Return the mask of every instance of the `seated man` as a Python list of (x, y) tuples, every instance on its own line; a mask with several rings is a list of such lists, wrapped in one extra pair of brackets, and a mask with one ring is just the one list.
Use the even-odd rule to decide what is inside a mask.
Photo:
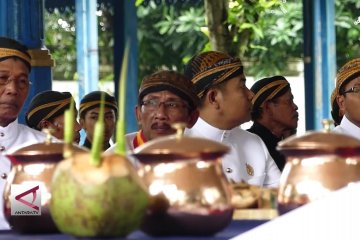
[[(181, 74), (173, 71), (162, 70), (144, 78), (140, 86), (137, 106), (135, 108), (136, 116), (140, 129), (138, 132), (130, 133), (126, 135), (127, 150), (132, 150), (144, 143), (150, 140), (175, 133), (175, 129), (171, 128), (171, 124), (178, 122), (182, 122), (186, 124), (187, 127), (192, 127), (198, 118), (198, 111), (196, 110), (198, 99), (192, 88), (192, 83)], [(113, 152), (115, 145), (108, 150)]]
[(335, 127), (339, 125), (342, 119), (343, 115), (344, 114), (340, 111), (339, 106), (337, 102), (337, 89), (335, 88), (332, 93), (331, 96), (331, 115), (333, 119)]
[(339, 113), (343, 115), (340, 124), (334, 128), (334, 131), (340, 133), (347, 134), (360, 140), (360, 113), (359, 109), (360, 103), (360, 58), (357, 58), (346, 63), (339, 71), (336, 78), (337, 103), (339, 107)]
[(100, 105), (101, 99), (101, 95), (104, 94), (105, 96), (104, 121), (105, 131), (104, 133), (103, 152), (111, 146), (110, 141), (115, 131), (117, 115), (118, 108), (117, 103), (114, 97), (105, 92), (99, 91), (93, 91), (83, 97), (80, 102), (80, 106), (79, 110), (80, 114), (80, 123), (82, 127), (86, 133), (86, 138), (83, 146), (91, 150), (93, 138), (94, 133), (95, 125), (99, 117)]
[(78, 144), (80, 140), (80, 133), (81, 127), (76, 118), (78, 113), (75, 106), (75, 102), (72, 96), (69, 92), (45, 91), (40, 93), (39, 93), (32, 99), (28, 110), (26, 114), (26, 122), (28, 126), (37, 130), (41, 130), (45, 128), (52, 129), (52, 135), (58, 139), (63, 140), (64, 138), (64, 116), (65, 110), (69, 110), (71, 101), (73, 101), (75, 109), (74, 128), (74, 142)]
[(280, 171), (282, 171), (286, 162), (285, 156), (278, 151), (276, 149), (278, 142), (287, 137), (289, 132), (295, 132), (297, 127), (298, 119), (297, 105), (293, 101), (293, 97), (289, 82), (282, 76), (273, 76), (275, 77), (264, 78), (255, 82), (251, 88), (251, 91), (255, 94), (252, 100), (253, 106), (251, 116), (253, 124), (248, 131), (258, 135), (264, 142), (268, 150), (278, 167)]
[[(2, 37), (0, 37), (0, 174), (3, 178), (0, 178), (0, 193), (3, 194), (7, 174), (9, 173), (11, 165), (10, 161), (6, 156), (7, 153), (11, 153), (18, 148), (29, 145), (45, 141), (46, 135), (43, 133), (18, 123), (17, 119), (23, 105), (28, 94), (30, 85), (29, 76), (31, 69), (31, 57), (27, 51), (27, 47), (14, 40)], [(9, 229), (9, 226), (3, 215), (3, 209), (0, 212), (0, 230)], [(3, 206), (3, 199), (1, 196), (0, 201), (0, 206)]]
[(241, 61), (237, 58), (233, 58), (226, 54), (219, 52), (211, 51), (195, 55), (188, 63), (185, 70), (186, 76), (190, 78), (194, 84), (194, 88), (200, 100), (199, 109), (200, 117), (194, 126), (190, 129), (186, 129), (185, 133), (194, 136), (202, 137), (224, 143), (230, 147), (230, 153), (226, 154), (222, 162), (224, 172), (230, 182), (235, 182), (245, 181), (250, 184), (271, 187), (279, 186), (280, 172), (261, 138), (244, 130), (240, 129), (239, 125), (250, 120), (251, 100), (254, 95), (245, 85), (246, 80)]

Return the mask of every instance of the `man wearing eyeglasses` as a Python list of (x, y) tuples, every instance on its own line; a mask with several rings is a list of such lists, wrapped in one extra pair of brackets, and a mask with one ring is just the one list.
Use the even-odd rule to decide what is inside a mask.
[[(181, 74), (174, 71), (162, 70), (145, 77), (140, 86), (138, 98), (138, 103), (135, 109), (136, 116), (140, 130), (126, 135), (127, 149), (132, 150), (146, 142), (156, 138), (173, 134), (177, 131), (171, 127), (173, 123), (181, 122), (185, 123), (186, 127), (192, 127), (195, 123), (198, 117), (198, 113), (197, 109), (198, 99), (192, 88), (192, 83)], [(115, 146), (110, 148), (107, 152), (114, 150)]]
[[(25, 46), (14, 40), (8, 38), (0, 37), (0, 174), (2, 177), (0, 180), (0, 193), (2, 194), (4, 188), (7, 175), (10, 170), (11, 164), (9, 160), (5, 155), (12, 152), (18, 148), (40, 142), (44, 141), (46, 137), (44, 133), (38, 131), (18, 123), (17, 118), (28, 94), (30, 84), (29, 79), (29, 74), (31, 70), (31, 58)], [(2, 211), (0, 211), (0, 229), (9, 229), (9, 226), (5, 219)], [(0, 198), (0, 206), (3, 206), (3, 198)]]
[(258, 135), (263, 140), (280, 171), (282, 171), (286, 162), (285, 156), (278, 151), (276, 149), (278, 142), (287, 137), (292, 133), (296, 132), (298, 120), (298, 108), (294, 101), (289, 82), (282, 76), (272, 76), (274, 77), (264, 78), (259, 80), (254, 83), (250, 90), (255, 94), (252, 100), (253, 107), (252, 108), (251, 117), (253, 124), (248, 131)]
[(360, 139), (360, 58), (357, 58), (346, 63), (339, 71), (337, 75), (336, 82), (336, 88), (337, 94), (336, 99), (341, 113), (343, 113), (343, 117), (339, 125), (333, 129), (335, 130), (333, 131), (349, 135), (358, 139)]

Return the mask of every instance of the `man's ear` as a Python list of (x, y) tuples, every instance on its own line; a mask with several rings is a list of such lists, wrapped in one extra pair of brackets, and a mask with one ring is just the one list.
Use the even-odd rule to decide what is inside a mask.
[(337, 95), (336, 100), (339, 107), (339, 112), (345, 113), (346, 108), (345, 105), (345, 96), (343, 95)]
[(139, 128), (141, 128), (141, 119), (142, 121), (141, 107), (138, 105), (136, 105), (135, 110), (135, 114)]
[(205, 100), (206, 104), (210, 105), (216, 108), (217, 110), (219, 107), (219, 103), (218, 99), (219, 95), (219, 91), (215, 89), (211, 89), (206, 93)]
[(262, 105), (261, 107), (263, 112), (268, 112), (270, 110), (271, 106), (273, 106), (275, 105), (268, 101), (265, 101)]
[(80, 124), (83, 129), (85, 130), (85, 122), (84, 124), (85, 120), (82, 118), (80, 118), (79, 121)]
[(190, 115), (188, 120), (187, 125), (186, 127), (188, 128), (192, 128), (198, 119), (199, 115), (199, 111), (198, 110), (194, 110)]
[(38, 125), (39, 130), (40, 129), (49, 128), (51, 125), (51, 123), (47, 120), (44, 119), (40, 121)]

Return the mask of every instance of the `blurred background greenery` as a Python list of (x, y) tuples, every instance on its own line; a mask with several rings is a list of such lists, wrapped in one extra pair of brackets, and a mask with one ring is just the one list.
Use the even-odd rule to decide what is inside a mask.
[[(146, 75), (160, 69), (170, 69), (182, 71), (185, 63), (196, 53), (207, 50), (215, 49), (227, 52), (232, 55), (240, 57), (244, 61), (246, 74), (256, 78), (278, 74), (289, 76), (300, 74), (295, 66), (303, 61), (303, 35), (302, 1), (270, 0), (203, 0), (175, 1), (171, 4), (164, 0), (160, 1), (146, 0), (137, 0), (138, 36), (139, 81)], [(45, 44), (49, 49), (57, 64), (53, 72), (55, 80), (72, 80), (76, 78), (75, 12), (71, 9), (64, 9), (60, 11), (55, 9), (51, 12), (45, 12)], [(359, 16), (360, 0), (336, 0), (336, 42), (337, 66), (339, 67), (350, 59), (360, 56), (360, 24), (355, 24)], [(100, 81), (113, 81), (113, 41), (112, 30), (116, 25), (113, 21), (113, 9), (105, 4), (99, 4), (97, 13), (98, 17), (100, 76)]]

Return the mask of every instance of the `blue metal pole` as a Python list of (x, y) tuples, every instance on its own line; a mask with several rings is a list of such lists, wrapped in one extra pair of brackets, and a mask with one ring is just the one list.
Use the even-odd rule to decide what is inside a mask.
[(314, 8), (313, 0), (303, 0), (303, 8), (304, 34), (303, 32), (304, 40), (304, 77), (305, 99), (305, 110), (306, 118), (305, 122), (306, 126), (306, 130), (314, 129), (315, 121), (314, 112), (315, 114), (315, 91), (314, 68), (314, 53), (313, 55), (314, 50), (313, 37), (314, 35), (312, 26), (314, 21), (314, 15), (312, 11)]
[(97, 17), (96, 13), (97, 9), (97, 5), (96, 1), (76, 0), (76, 35), (77, 57), (77, 68), (78, 76), (79, 98), (81, 98), (86, 94), (92, 91), (98, 90), (99, 70), (98, 47), (98, 36)]
[(114, 46), (114, 70), (115, 92), (116, 97), (118, 98), (119, 91), (119, 79), (121, 68), (122, 58), (124, 51), (125, 42), (129, 39), (131, 47), (130, 51), (128, 71), (126, 95), (126, 132), (132, 132), (137, 130), (138, 128), (134, 109), (137, 103), (138, 87), (138, 51), (136, 30), (137, 26), (136, 7), (134, 1), (114, 1), (114, 22), (119, 23), (114, 26), (114, 37), (115, 41)]
[(323, 59), (322, 64), (322, 83), (323, 93), (322, 97), (323, 107), (323, 118), (331, 118), (330, 112), (331, 110), (331, 105), (330, 101), (331, 93), (335, 86), (336, 68), (336, 48), (335, 25), (335, 5), (334, 0), (320, 0), (320, 8), (322, 12), (321, 17), (321, 28), (322, 50)]
[(88, 72), (88, 62), (86, 61), (87, 51), (87, 45), (86, 24), (87, 26), (86, 17), (86, 0), (76, 0), (75, 5), (76, 3), (76, 38), (77, 68), (78, 80), (79, 100), (87, 93), (87, 89), (85, 89), (85, 82), (89, 79)]
[(86, 15), (87, 20), (86, 31), (88, 40), (87, 45), (87, 49), (88, 74), (89, 79), (85, 82), (86, 92), (87, 93), (98, 89), (99, 75), (99, 68), (98, 45), (98, 27), (96, 11), (97, 11), (97, 0), (93, 0), (91, 1), (87, 1), (86, 10), (87, 8)]
[(42, 91), (49, 90), (52, 88), (52, 75), (51, 68), (54, 64), (53, 60), (52, 60), (48, 50), (44, 46), (44, 22), (43, 18), (44, 4), (43, 0), (0, 0), (0, 35), (12, 38), (28, 46), (32, 59), (32, 70), (30, 76), (30, 80), (32, 83), (27, 99), (19, 116), (19, 122), (24, 123), (25, 117), (24, 119), (25, 113), (32, 98), (38, 93)]
[(336, 69), (335, 38), (334, 13), (335, 3), (334, 5), (334, 0), (303, 0), (304, 35), (305, 75), (305, 94), (306, 130), (318, 130), (322, 128), (321, 120), (330, 116), (330, 98), (331, 92), (334, 86), (335, 73)]

